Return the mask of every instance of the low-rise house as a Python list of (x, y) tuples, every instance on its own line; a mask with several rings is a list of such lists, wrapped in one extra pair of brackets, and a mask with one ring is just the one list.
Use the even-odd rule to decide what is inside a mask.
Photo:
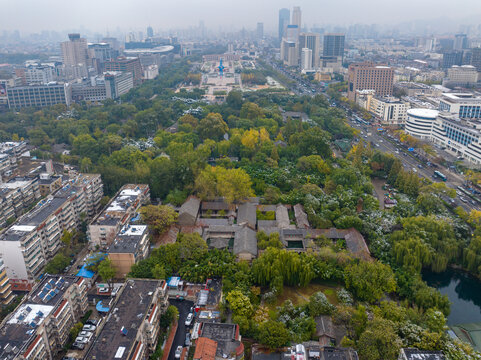
[(77, 323), (87, 310), (87, 284), (85, 280), (79, 277), (71, 276), (47, 275), (36, 286), (14, 311), (2, 321), (0, 333), (0, 358), (15, 360), (51, 360), (58, 357), (69, 337), (70, 329)]
[(306, 229), (310, 228), (310, 227), (307, 215), (304, 210), (303, 206), (300, 204), (296, 204), (294, 207), (294, 213), (297, 227), (302, 229)]
[(107, 251), (109, 259), (115, 267), (117, 271), (117, 277), (121, 278), (125, 277), (130, 272), (132, 265), (143, 259), (148, 257), (150, 246), (148, 225), (132, 225), (128, 224), (122, 229), (116, 237), (114, 241), (110, 246)]
[(246, 226), (242, 226), (239, 230), (236, 231), (234, 239), (233, 252), (236, 256), (238, 260), (242, 260), (251, 261), (257, 257), (257, 241), (256, 232), (250, 228)]
[[(239, 333), (239, 326), (234, 324), (207, 322), (202, 322), (198, 328), (198, 333), (194, 333), (192, 336), (193, 340), (196, 340), (196, 351), (194, 355), (194, 359), (213, 360), (226, 360), (224, 359), (241, 360), (244, 356), (244, 346), (241, 341), (241, 337)], [(198, 353), (197, 350), (197, 346), (200, 345)]]
[(256, 228), (256, 212), (257, 206), (253, 203), (248, 202), (246, 203), (240, 204), (238, 207), (237, 220), (237, 224), (242, 225), (246, 225), (250, 227), (251, 229), (255, 230)]
[(201, 203), (199, 199), (191, 195), (182, 205), (180, 209), (177, 221), (180, 226), (194, 226), (196, 223), (197, 217), (199, 213), (200, 205)]
[(157, 346), (160, 328), (159, 319), (166, 310), (168, 306), (167, 283), (163, 280), (135, 279), (129, 279), (118, 291), (116, 302), (111, 306), (112, 310), (99, 334), (84, 357), (85, 360), (148, 359)]
[(435, 351), (419, 350), (415, 348), (402, 348), (399, 355), (398, 360), (444, 360), (445, 356), (442, 351)]
[(300, 251), (304, 251), (307, 246), (306, 233), (306, 229), (280, 229), (279, 233), (281, 241), (285, 247), (289, 250)]
[(277, 227), (281, 229), (286, 229), (291, 228), (289, 216), (286, 206), (282, 205), (278, 205), (276, 208), (276, 217)]
[(235, 205), (229, 204), (223, 201), (203, 201), (201, 204), (201, 217), (204, 218), (231, 218), (229, 217), (235, 218)]
[(342, 229), (331, 228), (327, 229), (308, 229), (308, 237), (313, 238), (324, 236), (329, 239), (336, 240), (344, 239), (345, 241), (347, 250), (351, 252), (355, 256), (367, 260), (371, 260), (370, 252), (364, 239), (362, 235), (359, 231), (354, 228), (346, 229)]

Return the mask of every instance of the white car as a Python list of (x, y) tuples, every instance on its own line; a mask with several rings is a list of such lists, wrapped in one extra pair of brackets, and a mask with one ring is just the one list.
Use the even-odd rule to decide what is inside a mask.
[(175, 352), (175, 357), (176, 359), (180, 359), (182, 353), (183, 347), (179, 345), (176, 349)]
[(92, 338), (93, 333), (88, 331), (81, 331), (78, 335), (78, 336), (86, 338), (90, 340), (91, 336)]
[(185, 326), (190, 326), (192, 324), (193, 318), (193, 313), (189, 313), (185, 321)]
[(75, 339), (75, 343), (84, 344), (88, 343), (88, 341), (89, 339), (85, 337), (79, 336)]
[(83, 331), (87, 331), (92, 332), (96, 330), (96, 326), (92, 325), (84, 325), (82, 329)]

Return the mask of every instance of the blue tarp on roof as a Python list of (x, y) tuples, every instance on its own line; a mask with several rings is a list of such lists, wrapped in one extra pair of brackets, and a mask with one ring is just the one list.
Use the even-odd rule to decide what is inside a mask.
[(96, 310), (100, 312), (109, 312), (109, 307), (104, 306), (102, 301), (99, 301), (96, 306)]
[(168, 278), (168, 286), (171, 287), (176, 287), (178, 286), (180, 281), (180, 277), (173, 277), (175, 276)]
[(136, 215), (136, 216), (131, 219), (131, 223), (133, 223), (140, 220), (141, 219), (141, 215), (139, 214)]
[(76, 275), (77, 276), (83, 277), (85, 278), (89, 278), (89, 279), (93, 277), (94, 276), (94, 272), (87, 269), (87, 265), (85, 263)]

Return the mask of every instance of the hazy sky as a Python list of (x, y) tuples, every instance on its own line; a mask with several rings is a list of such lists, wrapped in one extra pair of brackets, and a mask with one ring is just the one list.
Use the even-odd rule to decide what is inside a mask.
[(137, 30), (143, 29), (150, 24), (156, 30), (166, 30), (170, 28), (182, 28), (198, 24), (202, 19), (209, 28), (227, 27), (254, 29), (256, 22), (264, 22), (266, 30), (274, 30), (277, 25), (278, 10), (283, 7), (301, 6), (303, 24), (311, 25), (335, 24), (344, 25), (352, 23), (370, 23), (389, 24), (414, 20), (443, 18), (455, 20), (467, 18), (481, 18), (481, 0), (298, 0), (293, 2), (286, 0), (121, 0), (0, 0), (1, 18), (0, 29), (5, 30), (17, 29), (23, 32), (38, 32), (42, 30), (64, 30), (84, 27), (94, 31), (104, 32), (109, 29)]

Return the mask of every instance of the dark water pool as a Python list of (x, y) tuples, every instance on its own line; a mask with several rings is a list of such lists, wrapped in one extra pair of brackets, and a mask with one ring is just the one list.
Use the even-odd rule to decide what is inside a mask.
[(447, 295), (451, 303), (451, 311), (448, 320), (448, 325), (453, 325), (462, 323), (481, 322), (481, 281), (460, 270), (449, 269), (444, 272), (439, 274), (428, 272), (423, 272), (423, 278), (429, 285), (438, 289), (443, 295)]

